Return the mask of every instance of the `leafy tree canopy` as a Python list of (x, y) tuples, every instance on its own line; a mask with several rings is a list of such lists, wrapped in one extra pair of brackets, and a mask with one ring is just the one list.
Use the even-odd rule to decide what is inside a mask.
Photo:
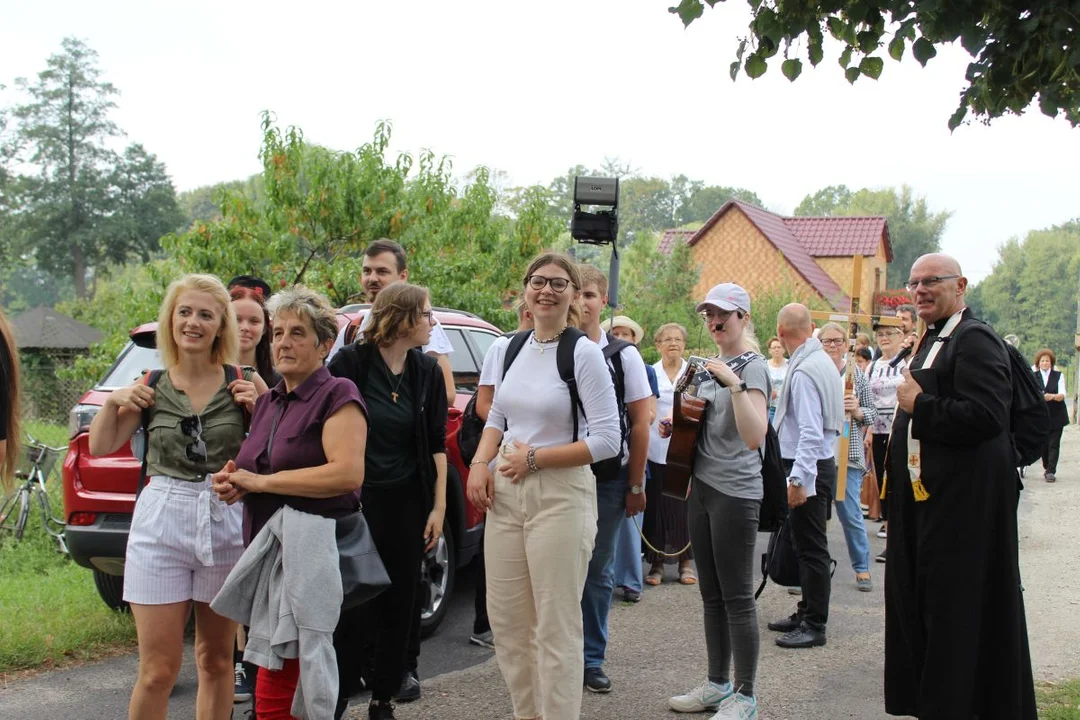
[[(884, 71), (884, 53), (899, 62), (909, 52), (923, 67), (938, 53), (935, 46), (959, 41), (973, 58), (966, 71), (967, 86), (961, 93), (959, 106), (947, 122), (952, 130), (961, 124), (969, 113), (986, 123), (1007, 113), (1020, 114), (1038, 98), (1039, 110), (1053, 118), (1062, 112), (1073, 126), (1080, 124), (1080, 49), (1076, 44), (1080, 20), (1075, 2), (986, 0), (828, 0), (818, 3), (747, 0), (753, 14), (748, 37), (742, 39), (729, 70), (733, 81), (742, 69), (753, 79), (766, 73), (770, 60), (782, 53), (781, 73), (793, 82), (802, 72), (802, 47), (811, 65), (816, 67), (824, 57), (823, 43), (826, 30), (844, 45), (838, 62), (852, 84), (862, 75), (876, 80)], [(702, 16), (706, 4), (712, 7), (721, 0), (684, 0), (670, 9), (687, 26)]]
[(909, 186), (877, 190), (863, 189), (854, 192), (842, 185), (827, 187), (805, 198), (793, 212), (797, 216), (886, 216), (894, 257), (888, 268), (888, 284), (893, 287), (901, 287), (914, 261), (923, 254), (939, 251), (941, 237), (951, 213), (947, 211), (933, 213), (929, 208), (925, 197), (916, 197)]

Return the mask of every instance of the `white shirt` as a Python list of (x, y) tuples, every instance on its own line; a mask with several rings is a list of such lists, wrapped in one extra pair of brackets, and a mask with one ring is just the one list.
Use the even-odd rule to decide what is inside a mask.
[[(453, 346), (437, 318), (428, 343), (420, 348), (425, 354), (434, 353), (442, 355), (450, 355), (453, 351)], [(348, 324), (339, 331), (327, 357), (327, 364), (339, 350), (344, 346), (344, 339)], [(360, 340), (364, 332), (370, 325), (373, 316), (368, 312), (363, 318), (355, 340)]]
[[(1060, 377), (1056, 394), (1067, 395), (1065, 373), (1060, 373)], [(1044, 389), (1048, 382), (1050, 370), (1042, 371), (1041, 369), (1040, 372)]]
[[(504, 431), (503, 443), (518, 441), (537, 447), (552, 447), (573, 442), (573, 419), (568, 388), (558, 375), (556, 343), (538, 344), (531, 335), (505, 376), (497, 386), (486, 426)], [(574, 359), (578, 393), (585, 412), (577, 408), (579, 426), (578, 439), (584, 441), (590, 450), (591, 463), (617, 456), (620, 448), (620, 430), (613, 383), (599, 346), (584, 337), (575, 344)], [(495, 342), (488, 351), (485, 363), (492, 362), (500, 375), (508, 343)]]
[(816, 495), (817, 461), (834, 457), (837, 432), (823, 429), (822, 399), (812, 379), (802, 373), (788, 374), (789, 392), (789, 406), (783, 421), (777, 431), (782, 458), (794, 458), (794, 465), (788, 479), (799, 478), (808, 498)]
[[(497, 338), (489, 348), (485, 356), (478, 383), (479, 386), (492, 386), (497, 390), (502, 380), (502, 360), (505, 356), (505, 349), (509, 344), (511, 337), (503, 335)], [(494, 361), (498, 352), (498, 362)]]
[[(656, 371), (658, 386), (660, 394), (657, 400), (657, 408), (656, 417), (650, 429), (650, 440), (648, 452), (648, 461), (659, 464), (666, 464), (666, 457), (670, 438), (661, 438), (659, 434), (659, 425), (660, 421), (671, 416), (673, 411), (674, 387), (663, 367), (663, 360), (652, 365)], [(687, 360), (682, 360), (676, 378), (681, 377), (688, 365)]]

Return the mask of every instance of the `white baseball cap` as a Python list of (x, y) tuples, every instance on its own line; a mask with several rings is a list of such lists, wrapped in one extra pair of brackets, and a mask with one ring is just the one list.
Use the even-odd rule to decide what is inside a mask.
[(740, 286), (733, 283), (721, 283), (710, 289), (704, 300), (696, 306), (695, 311), (701, 312), (711, 305), (726, 311), (733, 311), (740, 310), (749, 315), (751, 306), (749, 294)]

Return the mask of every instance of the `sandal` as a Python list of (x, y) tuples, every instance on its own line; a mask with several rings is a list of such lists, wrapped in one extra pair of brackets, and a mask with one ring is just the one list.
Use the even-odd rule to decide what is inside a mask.
[(663, 582), (664, 570), (662, 564), (661, 566), (652, 566), (644, 581), (647, 585), (654, 586), (658, 586)]
[(680, 567), (679, 572), (679, 582), (684, 585), (695, 585), (699, 581), (693, 568), (688, 565)]

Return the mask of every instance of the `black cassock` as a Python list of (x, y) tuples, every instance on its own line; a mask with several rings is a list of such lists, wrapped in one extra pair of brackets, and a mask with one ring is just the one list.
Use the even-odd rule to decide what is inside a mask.
[[(885, 587), (886, 605), (885, 702), (890, 715), (913, 715), (923, 720), (1035, 720), (1037, 716), (1018, 560), (1017, 508), (1020, 487), (1009, 436), (1011, 393), (1009, 361), (1002, 341), (968, 312), (939, 352), (911, 416), (897, 408), (886, 466), (890, 499)], [(916, 503), (907, 466), (908, 423), (921, 446), (921, 478), (930, 498)], [(921, 369), (938, 332), (929, 330), (911, 365)]]

